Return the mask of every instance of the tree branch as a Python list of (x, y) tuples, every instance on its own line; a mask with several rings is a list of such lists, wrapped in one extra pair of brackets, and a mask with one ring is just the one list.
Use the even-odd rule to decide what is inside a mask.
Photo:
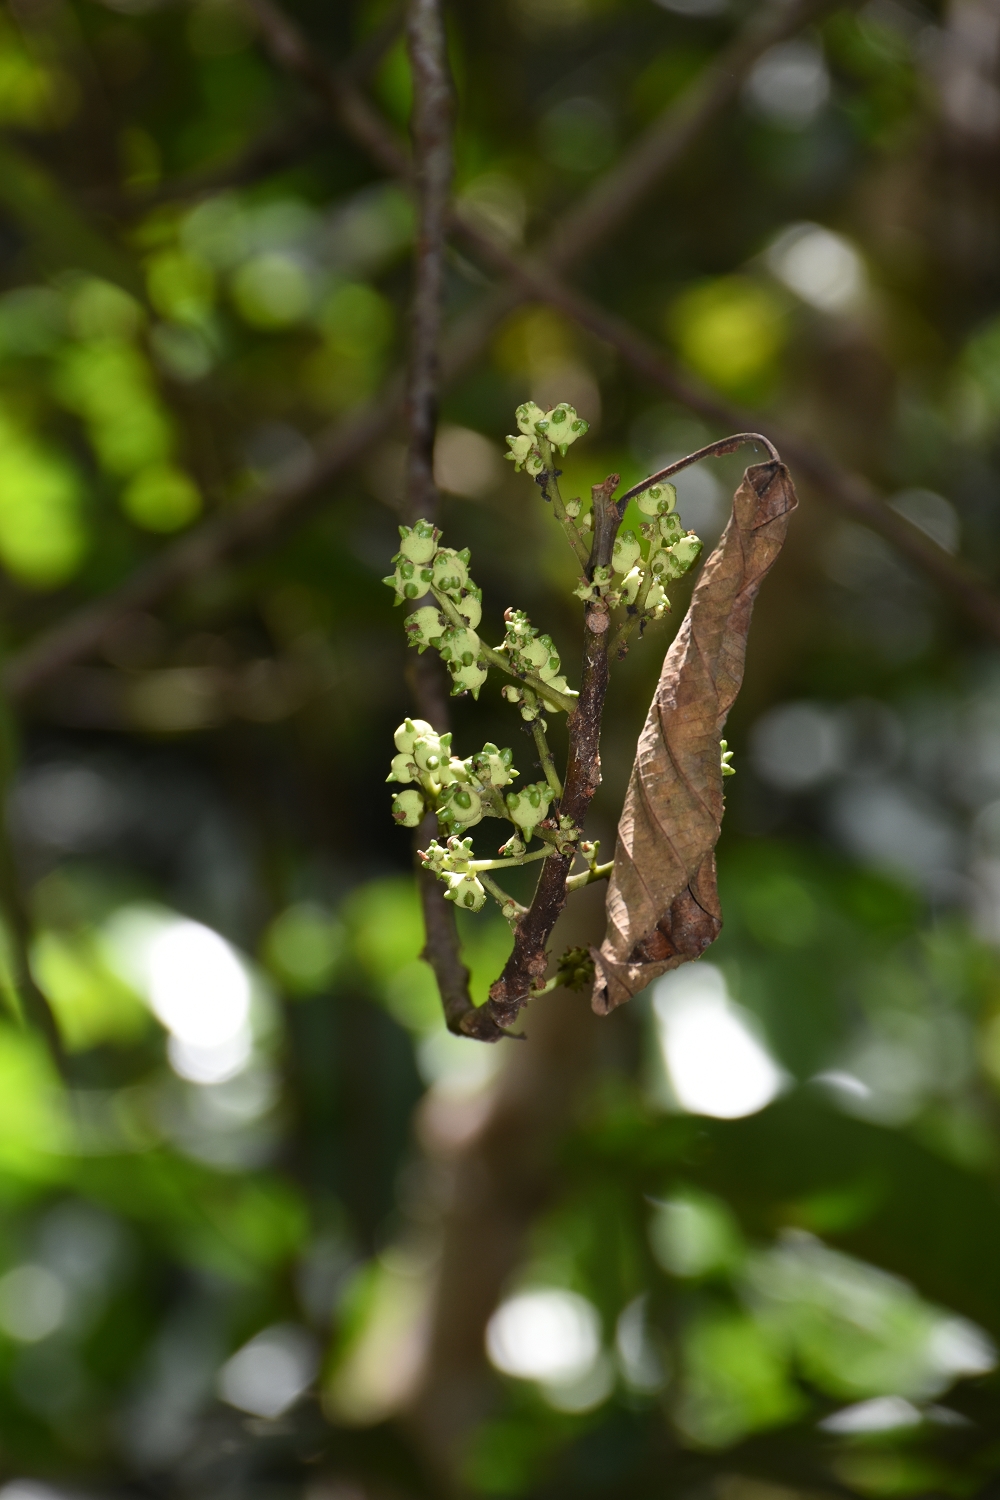
[[(600, 784), (600, 733), (609, 675), (608, 650), (609, 612), (603, 599), (588, 603), (585, 611), (583, 660), (579, 701), (569, 720), (569, 750), (564, 790), (558, 808), (559, 817), (568, 817), (576, 827), (581, 829), (591, 801)], [(514, 947), (499, 978), (490, 989), (489, 1011), (499, 1026), (508, 1029), (530, 997), (533, 989), (542, 987), (548, 962), (546, 945), (567, 898), (567, 880), (573, 861), (573, 856), (555, 852), (545, 861), (529, 910), (516, 922)], [(619, 519), (613, 498), (620, 476), (612, 475), (593, 489), (595, 525), (590, 571), (609, 562)]]
[[(453, 169), (451, 88), (440, 0), (409, 0), (406, 18), (407, 41), (414, 91), (412, 117), (417, 213), (410, 353), (406, 402), (409, 436), (407, 463), (406, 508), (411, 525), (421, 518), (435, 522), (440, 505), (433, 472), (439, 384), (439, 351), (443, 311), (446, 222)], [(469, 991), (469, 972), (462, 961), (454, 909), (438, 879), (417, 860), (417, 878), (425, 926), (424, 958), (435, 974), (449, 1031), (493, 1042), (503, 1035), (490, 1016), (474, 1007)], [(408, 674), (417, 714), (433, 724), (439, 733), (447, 732), (450, 718), (441, 662), (425, 653)], [(438, 833), (436, 815), (427, 816), (418, 830), (416, 848), (425, 847)], [(250, 0), (257, 12), (284, 20), (266, 0)], [(297, 32), (286, 44), (293, 49), (297, 43)]]

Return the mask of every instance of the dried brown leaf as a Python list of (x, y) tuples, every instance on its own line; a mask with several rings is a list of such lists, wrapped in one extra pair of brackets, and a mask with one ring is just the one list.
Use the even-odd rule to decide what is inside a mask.
[(786, 466), (772, 461), (748, 468), (734, 498), (733, 513), (723, 535), (704, 568), (683, 623), (667, 655), (640, 740), (618, 831), (614, 868), (607, 897), (608, 931), (596, 958), (593, 1009), (604, 1014), (627, 1000), (664, 972), (700, 956), (717, 937), (722, 924), (716, 881), (714, 850), (719, 836), (724, 806), (719, 743), (724, 723), (742, 683), (748, 631), (754, 600), (785, 539), (789, 514), (798, 502)]

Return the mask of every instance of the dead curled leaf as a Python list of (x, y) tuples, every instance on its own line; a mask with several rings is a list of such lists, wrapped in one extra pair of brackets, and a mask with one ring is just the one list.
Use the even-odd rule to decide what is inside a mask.
[(703, 569), (683, 623), (665, 658), (658, 686), (640, 739), (619, 827), (614, 866), (607, 897), (608, 932), (596, 958), (593, 1009), (603, 1015), (626, 1001), (664, 972), (699, 957), (718, 935), (722, 922), (717, 889), (714, 851), (721, 831), (723, 799), (719, 741), (725, 721), (742, 683), (750, 618), (758, 589), (781, 549), (797, 498), (785, 465), (772, 461), (748, 468), (734, 498), (733, 513), (723, 535)]

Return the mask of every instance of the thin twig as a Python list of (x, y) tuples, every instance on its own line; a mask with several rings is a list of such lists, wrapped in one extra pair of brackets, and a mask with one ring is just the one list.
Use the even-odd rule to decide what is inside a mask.
[(549, 786), (557, 799), (561, 798), (563, 793), (563, 787), (557, 771), (551, 750), (548, 744), (543, 724), (540, 718), (536, 718), (531, 724), (532, 734), (539, 757), (540, 764)]
[(570, 893), (583, 888), (590, 884), (609, 878), (614, 868), (614, 861), (612, 860), (602, 865), (595, 865), (585, 871), (567, 877), (566, 888)]
[(661, 482), (708, 457), (721, 456), (735, 452), (743, 445), (750, 444), (764, 447), (772, 459), (780, 461), (778, 450), (766, 436), (752, 432), (744, 432), (715, 441), (684, 457), (673, 462), (645, 479), (621, 496), (616, 502), (619, 516), (623, 517), (628, 501), (643, 493), (653, 485)]
[(505, 916), (520, 916), (526, 911), (525, 907), (519, 903), (511, 896), (488, 874), (480, 870), (477, 875), (483, 886), (500, 906)]
[(417, 205), (415, 279), (407, 405), (409, 440), (407, 463), (407, 497), (412, 520), (431, 516), (437, 500), (433, 471), (439, 385), (439, 346), (443, 312), (446, 224), (453, 170), (451, 93), (443, 19), (439, 0), (409, 0), (407, 15), (407, 39), (414, 90), (412, 125), (415, 164), (414, 181)]
[[(439, 502), (433, 472), (439, 384), (439, 351), (443, 311), (445, 228), (453, 167), (451, 89), (440, 0), (409, 0), (406, 17), (407, 40), (414, 91), (412, 116), (417, 214), (409, 369), (406, 402), (409, 436), (407, 467), (406, 506), (411, 525), (421, 518), (436, 521)], [(435, 974), (449, 1031), (495, 1041), (503, 1034), (487, 1014), (476, 1010), (469, 992), (469, 973), (462, 961), (454, 909), (438, 879), (417, 860), (417, 878), (425, 924), (424, 958)], [(424, 654), (409, 675), (416, 711), (444, 733), (449, 725), (448, 706), (442, 689), (443, 669), (440, 662)], [(264, 0), (249, 0), (257, 13), (273, 25), (285, 19)], [(421, 826), (418, 846), (429, 842), (423, 831), (437, 819), (427, 818)], [(293, 32), (286, 45), (296, 47), (299, 39)]]

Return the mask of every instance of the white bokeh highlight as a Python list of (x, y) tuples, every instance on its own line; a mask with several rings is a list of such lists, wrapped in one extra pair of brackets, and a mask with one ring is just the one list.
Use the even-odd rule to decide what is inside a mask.
[(487, 1327), (486, 1346), (490, 1362), (502, 1373), (518, 1378), (560, 1385), (569, 1385), (584, 1378), (596, 1364), (601, 1351), (600, 1319), (596, 1309), (588, 1300), (577, 1294), (559, 1289), (539, 1289), (518, 1294), (504, 1301), (493, 1314)]
[(222, 1366), (217, 1379), (217, 1392), (227, 1404), (258, 1417), (274, 1419), (290, 1409), (311, 1385), (319, 1369), (319, 1355), (314, 1337), (308, 1330), (294, 1324), (276, 1324), (258, 1334), (239, 1350)]
[(666, 974), (653, 985), (653, 1008), (659, 1045), (669, 1084), (680, 1108), (686, 1112), (724, 1119), (742, 1118), (765, 1108), (781, 1091), (786, 1081), (783, 1073), (756, 1034), (750, 1017), (730, 999), (721, 970), (701, 961)]
[(51, 1335), (64, 1323), (68, 1310), (67, 1290), (63, 1281), (44, 1265), (25, 1263), (8, 1271), (0, 1280), (0, 1329), (9, 1337), (23, 1343), (36, 1343)]
[(180, 920), (153, 939), (148, 952), (150, 1003), (155, 1014), (179, 1041), (194, 1048), (213, 1049), (232, 1043), (246, 1024), (249, 1015), (250, 987), (246, 972), (228, 943), (211, 929), (195, 921)]
[(765, 254), (765, 261), (772, 274), (801, 299), (821, 312), (832, 314), (854, 311), (862, 305), (867, 287), (867, 278), (861, 257), (847, 239), (818, 224), (800, 223), (788, 226), (773, 240)]

